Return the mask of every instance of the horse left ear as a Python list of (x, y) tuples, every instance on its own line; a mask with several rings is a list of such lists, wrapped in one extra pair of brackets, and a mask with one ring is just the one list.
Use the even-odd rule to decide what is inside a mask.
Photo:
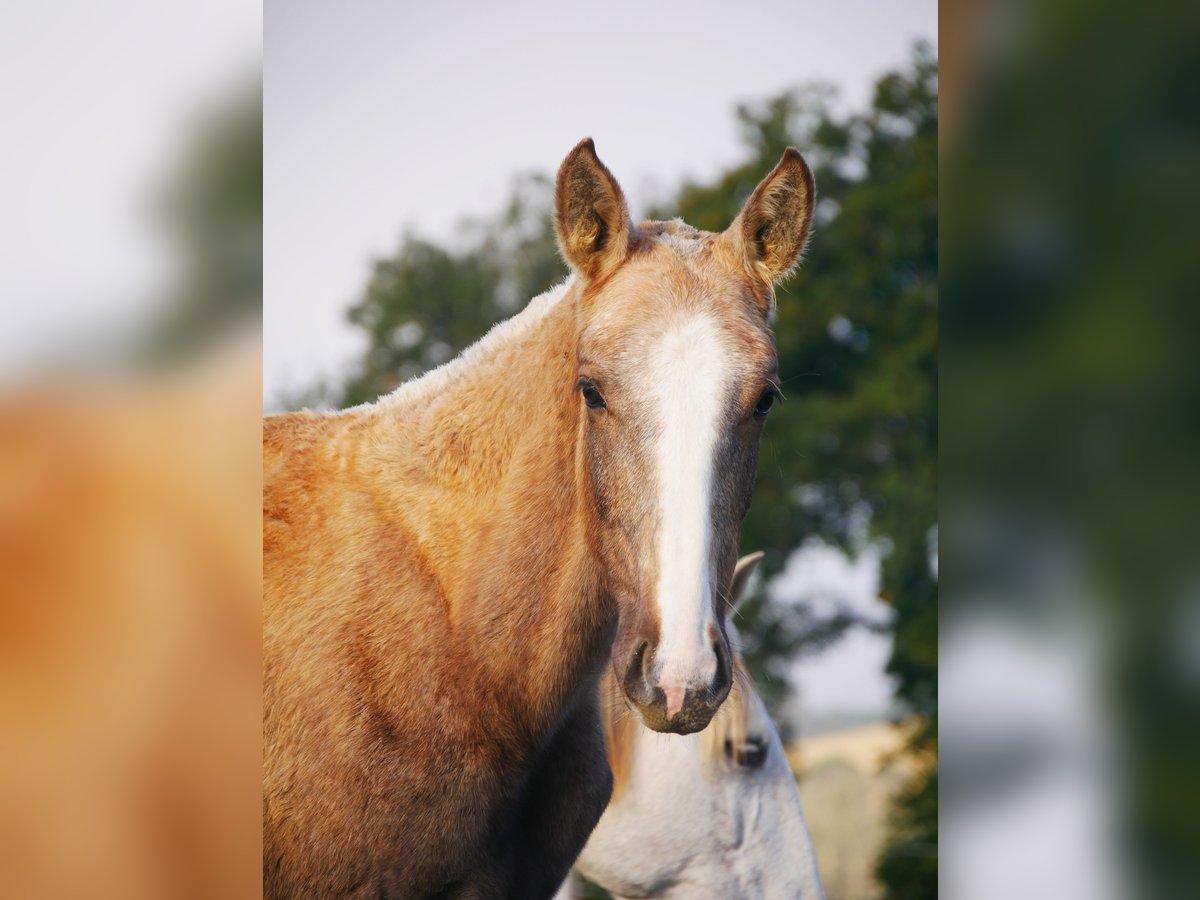
[(757, 273), (768, 288), (789, 274), (798, 262), (809, 237), (816, 186), (811, 171), (801, 154), (794, 148), (789, 147), (773, 171), (758, 185), (725, 235), (743, 255), (750, 270)]
[(592, 138), (586, 138), (567, 155), (558, 172), (555, 193), (555, 224), (560, 250), (567, 263), (586, 279), (597, 280), (610, 274), (628, 255), (632, 233), (630, 215), (622, 190), (613, 176), (598, 158)]
[(759, 551), (740, 558), (735, 567), (730, 590), (730, 600), (736, 609), (745, 598), (745, 592), (752, 576), (764, 555), (763, 551)]

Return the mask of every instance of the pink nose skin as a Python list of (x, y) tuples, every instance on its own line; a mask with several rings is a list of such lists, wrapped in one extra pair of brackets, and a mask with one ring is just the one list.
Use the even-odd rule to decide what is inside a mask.
[(679, 686), (680, 687), (662, 687), (666, 701), (666, 713), (668, 720), (674, 717), (682, 708), (687, 688)]

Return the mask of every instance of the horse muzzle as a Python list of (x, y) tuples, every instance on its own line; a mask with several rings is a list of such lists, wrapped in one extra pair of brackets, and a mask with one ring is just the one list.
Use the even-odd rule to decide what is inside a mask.
[(672, 677), (669, 668), (655, 663), (654, 652), (647, 641), (641, 642), (618, 677), (621, 687), (630, 704), (636, 709), (645, 725), (655, 731), (682, 734), (698, 733), (707, 726), (728, 695), (732, 682), (732, 670), (728, 645), (724, 639), (713, 642), (712, 650), (716, 660), (712, 676), (704, 679)]

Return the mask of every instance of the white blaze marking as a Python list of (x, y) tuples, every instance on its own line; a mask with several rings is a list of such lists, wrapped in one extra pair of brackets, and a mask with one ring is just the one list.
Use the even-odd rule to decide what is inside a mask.
[(707, 639), (707, 627), (715, 622), (710, 571), (712, 480), (723, 401), (727, 395), (728, 353), (714, 319), (699, 314), (665, 333), (650, 355), (651, 390), (662, 427), (656, 451), (661, 523), (658, 552), (659, 574), (656, 600), (662, 625), (657, 657), (660, 683), (665, 687), (701, 686), (710, 683), (716, 672), (716, 658)]

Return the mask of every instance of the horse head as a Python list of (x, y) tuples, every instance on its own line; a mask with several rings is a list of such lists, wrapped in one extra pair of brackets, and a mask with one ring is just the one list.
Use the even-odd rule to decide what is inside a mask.
[(808, 238), (814, 195), (812, 174), (800, 154), (791, 148), (751, 195), (734, 221), (722, 234), (699, 231), (679, 221), (633, 223), (621, 187), (597, 157), (592, 140), (582, 141), (563, 162), (556, 182), (555, 221), (560, 250), (580, 283), (574, 390), (578, 392), (577, 457), (591, 520), (587, 538), (619, 614), (611, 662), (625, 696), (647, 726), (660, 732), (691, 733), (704, 729), (731, 689), (733, 670), (721, 585), (729, 585), (736, 560), (739, 528), (749, 508), (763, 424), (780, 393), (770, 320), (774, 303), (773, 285), (796, 264)]

